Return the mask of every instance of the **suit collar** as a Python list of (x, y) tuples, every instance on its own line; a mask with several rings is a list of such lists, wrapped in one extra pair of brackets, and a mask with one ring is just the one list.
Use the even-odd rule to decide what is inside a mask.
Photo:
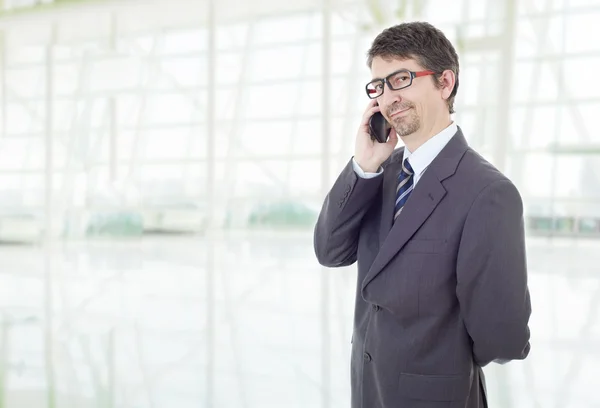
[(469, 148), (469, 146), (464, 136), (460, 127), (457, 127), (457, 131), (455, 134), (445, 147), (440, 151), (439, 155), (435, 158), (430, 166), (429, 170), (437, 176), (437, 178), (440, 182), (451, 176), (455, 173), (458, 166), (464, 154)]

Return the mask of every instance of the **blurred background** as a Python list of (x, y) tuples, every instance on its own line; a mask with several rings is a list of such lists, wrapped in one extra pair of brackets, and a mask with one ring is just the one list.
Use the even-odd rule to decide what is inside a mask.
[(532, 351), (527, 361), (485, 367), (491, 408), (600, 408), (600, 135), (597, 124), (600, 113), (600, 46), (597, 33), (600, 11), (599, 0), (287, 0), (0, 0), (0, 408), (234, 408), (299, 407), (344, 408), (349, 406), (349, 360), (356, 268), (326, 269), (317, 264), (312, 247), (312, 230), (325, 194), (353, 153), (356, 130), (367, 101), (363, 85), (371, 79), (365, 52), (381, 29), (403, 21), (426, 20), (442, 29), (458, 49), (461, 67), (455, 119), (471, 145), (509, 176), (520, 189), (526, 207), (530, 287), (532, 298)]

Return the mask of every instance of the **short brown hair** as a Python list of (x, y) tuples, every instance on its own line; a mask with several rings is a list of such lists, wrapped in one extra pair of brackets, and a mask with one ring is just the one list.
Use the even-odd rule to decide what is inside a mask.
[[(440, 74), (445, 70), (452, 70), (455, 75), (455, 85), (447, 102), (450, 113), (454, 113), (454, 101), (459, 83), (459, 67), (458, 56), (452, 44), (440, 30), (426, 22), (409, 22), (393, 26), (386, 29), (375, 38), (368, 52), (367, 66), (371, 69), (373, 58), (378, 57), (386, 59), (398, 58), (403, 59), (414, 59), (427, 70), (436, 72), (435, 78), (439, 79)], [(440, 86), (438, 81), (434, 81), (436, 86)]]

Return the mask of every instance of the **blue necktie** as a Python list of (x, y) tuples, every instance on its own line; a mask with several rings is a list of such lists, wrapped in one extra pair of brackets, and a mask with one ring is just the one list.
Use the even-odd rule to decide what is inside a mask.
[(394, 222), (398, 216), (399, 216), (412, 191), (414, 186), (413, 181), (413, 170), (408, 160), (409, 159), (405, 159), (402, 166), (402, 169), (398, 177), (398, 185), (396, 191), (396, 196), (394, 216)]

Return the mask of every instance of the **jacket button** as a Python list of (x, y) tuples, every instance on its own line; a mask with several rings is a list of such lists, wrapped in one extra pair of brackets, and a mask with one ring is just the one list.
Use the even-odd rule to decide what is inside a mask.
[(373, 361), (372, 360), (372, 359), (370, 355), (370, 354), (365, 352), (363, 356), (364, 360), (367, 362)]
[(374, 312), (378, 312), (380, 310), (380, 306), (375, 304), (372, 305), (372, 309)]

